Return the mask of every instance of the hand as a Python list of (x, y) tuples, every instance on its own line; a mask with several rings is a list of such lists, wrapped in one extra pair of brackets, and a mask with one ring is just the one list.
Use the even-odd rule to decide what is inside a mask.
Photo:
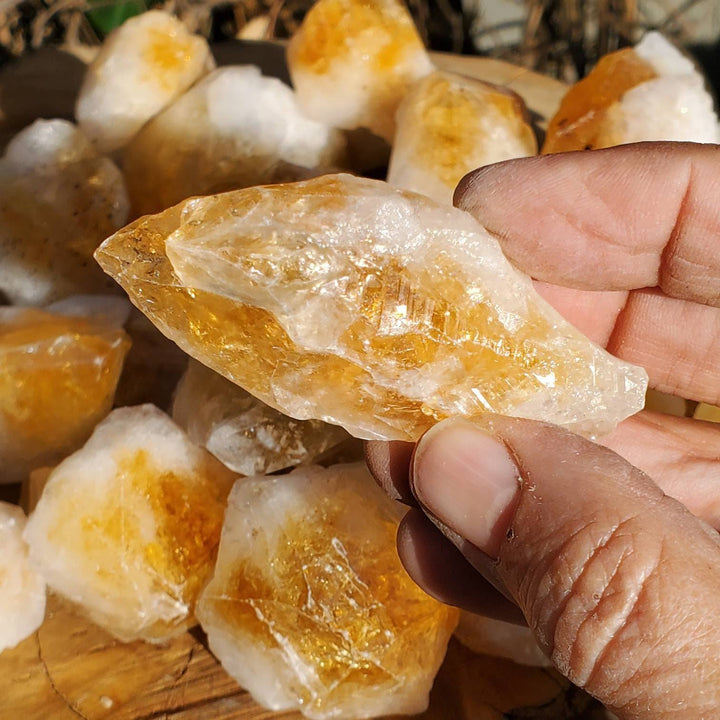
[[(414, 447), (403, 443), (368, 443), (368, 464), (378, 480), (390, 493), (415, 505), (401, 525), (397, 544), (406, 569), (427, 591), (448, 602), (507, 619), (526, 619), (543, 649), (562, 672), (625, 719), (712, 718), (720, 713), (720, 442), (720, 428), (706, 423), (641, 412), (603, 440), (605, 448), (546, 424), (497, 416), (440, 422)], [(651, 386), (691, 399), (720, 403), (720, 147), (651, 143), (599, 151), (522, 159), (484, 168), (462, 180), (455, 201), (497, 235), (509, 259), (537, 280), (538, 290), (570, 320), (613, 353), (648, 369)]]

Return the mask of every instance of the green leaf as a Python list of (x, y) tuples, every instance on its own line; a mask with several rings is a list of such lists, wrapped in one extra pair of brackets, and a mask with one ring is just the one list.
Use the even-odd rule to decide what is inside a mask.
[(145, 0), (89, 0), (91, 9), (86, 12), (86, 16), (95, 30), (103, 38), (129, 18), (140, 14), (148, 9)]

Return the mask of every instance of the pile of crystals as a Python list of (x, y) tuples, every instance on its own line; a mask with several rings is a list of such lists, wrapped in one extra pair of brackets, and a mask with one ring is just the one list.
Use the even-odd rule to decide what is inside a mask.
[[(0, 308), (0, 483), (21, 483), (24, 509), (0, 504), (0, 536), (7, 551), (0, 566), (0, 651), (18, 643), (42, 623), (46, 584), (122, 641), (163, 642), (199, 621), (224, 667), (267, 708), (299, 710), (309, 718), (352, 718), (422, 711), (459, 614), (415, 588), (401, 566), (393, 542), (400, 514), (359, 463), (357, 438), (415, 440), (440, 418), (491, 411), (551, 421), (594, 437), (642, 407), (647, 376), (593, 345), (537, 296), (530, 281), (507, 263), (496, 241), (470, 216), (452, 207), (452, 190), (466, 173), (481, 165), (537, 153), (536, 134), (521, 98), (506, 89), (436, 69), (400, 0), (318, 0), (286, 50), (293, 89), (252, 66), (216, 67), (209, 46), (166, 12), (153, 11), (129, 20), (110, 36), (89, 68), (76, 105), (77, 126), (65, 120), (39, 121), (15, 137), (0, 160), (0, 296), (14, 305)], [(700, 76), (661, 36), (649, 35), (638, 47), (608, 57), (567, 95), (549, 128), (543, 152), (602, 146), (639, 139), (715, 140), (718, 125)], [(526, 631), (465, 617), (460, 636), (469, 646), (532, 663), (543, 662)], [(379, 164), (388, 165), (387, 183), (354, 176)]]

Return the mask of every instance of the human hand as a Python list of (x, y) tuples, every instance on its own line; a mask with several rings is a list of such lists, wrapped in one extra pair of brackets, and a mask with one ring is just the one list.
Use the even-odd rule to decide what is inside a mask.
[[(446, 420), (427, 433), (416, 447), (400, 443), (368, 443), (367, 454), (371, 471), (391, 493), (418, 506), (405, 517), (398, 536), (399, 552), (410, 574), (433, 595), (472, 610), (509, 619), (525, 618), (541, 646), (562, 672), (625, 719), (717, 717), (720, 696), (720, 535), (720, 429), (706, 423), (642, 412), (619, 426), (602, 447), (547, 424), (493, 416), (476, 420)], [(461, 182), (455, 201), (498, 235), (509, 259), (538, 280), (538, 290), (572, 322), (619, 357), (646, 366), (653, 387), (691, 399), (720, 402), (720, 266), (720, 220), (720, 148), (659, 143), (513, 161), (479, 170)]]

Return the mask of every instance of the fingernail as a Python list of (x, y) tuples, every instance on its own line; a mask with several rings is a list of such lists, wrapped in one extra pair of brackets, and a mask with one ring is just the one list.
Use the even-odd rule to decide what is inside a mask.
[(413, 492), (421, 505), (439, 520), (491, 557), (497, 556), (500, 546), (508, 531), (519, 492), (520, 473), (503, 443), (468, 421), (449, 420), (438, 424), (423, 436), (417, 446), (414, 457), (412, 479)]

